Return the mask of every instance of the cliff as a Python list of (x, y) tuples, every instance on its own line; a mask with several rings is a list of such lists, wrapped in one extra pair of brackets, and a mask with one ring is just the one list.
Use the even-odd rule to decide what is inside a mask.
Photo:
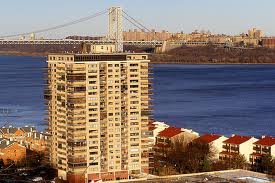
[(275, 63), (275, 49), (259, 48), (227, 48), (211, 46), (199, 47), (183, 47), (185, 46), (173, 49), (163, 54), (152, 54), (150, 59), (151, 59), (153, 63), (177, 63), (200, 64), (217, 64), (221, 63), (240, 64), (246, 64), (267, 63), (265, 64), (271, 63)]

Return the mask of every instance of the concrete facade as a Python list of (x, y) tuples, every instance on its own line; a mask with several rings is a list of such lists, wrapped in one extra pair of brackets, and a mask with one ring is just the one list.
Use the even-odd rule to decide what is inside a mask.
[(48, 102), (49, 129), (48, 130), (51, 135), (50, 146), (50, 156), (51, 162), (58, 170), (59, 175), (71, 182), (76, 182), (91, 181), (94, 179), (101, 179), (105, 181), (120, 179), (128, 179), (130, 175), (136, 175), (149, 172), (148, 152), (148, 124), (150, 113), (150, 96), (149, 65), (148, 55), (144, 54), (120, 53), (115, 54), (105, 53), (99, 54), (55, 55), (48, 55), (48, 89), (45, 94)]
[(219, 158), (223, 160), (231, 157), (237, 155), (243, 155), (245, 158), (247, 162), (249, 162), (250, 154), (253, 153), (253, 143), (254, 143), (259, 140), (253, 137), (247, 136), (231, 135), (233, 136), (223, 142), (223, 150), (220, 154)]
[(213, 152), (213, 160), (218, 160), (219, 158), (219, 152), (220, 154), (223, 150), (223, 142), (229, 138), (226, 137), (221, 135), (209, 134), (205, 134), (199, 137), (200, 138), (195, 139), (195, 141), (199, 141), (200, 142), (209, 144), (212, 152)]
[(250, 161), (253, 165), (260, 157), (267, 156), (275, 157), (275, 137), (267, 136), (263, 136), (262, 139), (261, 139), (257, 141), (253, 144), (253, 153), (250, 154)]

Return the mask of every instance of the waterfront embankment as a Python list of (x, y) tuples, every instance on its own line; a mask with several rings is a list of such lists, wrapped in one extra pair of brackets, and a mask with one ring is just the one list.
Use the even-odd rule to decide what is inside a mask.
[[(210, 46), (192, 47), (188, 47), (185, 46), (173, 49), (161, 54), (151, 53), (150, 54), (149, 58), (153, 64), (275, 64), (275, 49), (259, 48), (229, 48)], [(46, 46), (42, 47), (34, 47), (29, 49), (24, 47), (18, 47), (18, 49), (10, 48), (0, 49), (0, 55), (26, 56), (46, 56), (50, 53), (77, 53), (74, 49), (66, 46), (64, 47), (56, 46), (55, 49), (50, 49)], [(146, 48), (131, 47), (124, 49), (128, 51), (136, 52), (153, 51)]]

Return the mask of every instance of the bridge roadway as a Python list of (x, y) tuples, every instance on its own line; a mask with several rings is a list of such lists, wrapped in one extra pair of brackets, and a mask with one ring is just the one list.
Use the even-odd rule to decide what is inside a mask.
[[(23, 40), (18, 40), (12, 39), (8, 40), (4, 39), (0, 39), (0, 45), (52, 45), (65, 45), (63, 44), (69, 45), (80, 44), (84, 42), (84, 43), (97, 44), (114, 44), (115, 42), (116, 41), (110, 40), (82, 40), (62, 39), (47, 39)], [(163, 45), (163, 41), (123, 41), (123, 45), (144, 46), (159, 46)]]

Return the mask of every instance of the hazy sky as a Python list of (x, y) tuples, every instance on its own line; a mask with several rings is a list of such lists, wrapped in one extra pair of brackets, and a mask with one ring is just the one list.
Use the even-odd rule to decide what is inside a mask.
[[(173, 32), (181, 31), (190, 32), (196, 29), (201, 30), (209, 30), (215, 33), (238, 34), (247, 31), (248, 28), (256, 27), (263, 30), (268, 35), (275, 35), (275, 0), (107, 0), (16, 0), (2, 0), (1, 4), (0, 19), (0, 35), (4, 35), (16, 33), (27, 32), (60, 24), (96, 13), (112, 6), (120, 6), (132, 16), (136, 18), (150, 29), (162, 30), (163, 29)], [(79, 35), (101, 35), (107, 33), (107, 15), (90, 21), (51, 33), (44, 34), (43, 36), (54, 36), (78, 34)], [(126, 21), (124, 25), (125, 31), (132, 27)]]

